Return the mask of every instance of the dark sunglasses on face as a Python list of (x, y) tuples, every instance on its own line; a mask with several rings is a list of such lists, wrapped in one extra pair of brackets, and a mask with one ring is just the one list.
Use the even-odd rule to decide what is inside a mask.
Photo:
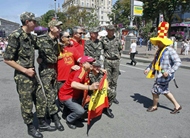
[(77, 33), (81, 35), (83, 34), (83, 32), (78, 33), (80, 32)]
[(63, 37), (70, 38), (70, 36), (69, 36), (65, 36)]

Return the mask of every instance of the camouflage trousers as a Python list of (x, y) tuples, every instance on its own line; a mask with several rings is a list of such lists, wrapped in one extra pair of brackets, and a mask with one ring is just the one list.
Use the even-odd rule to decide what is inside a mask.
[(109, 85), (108, 93), (108, 97), (110, 105), (112, 104), (114, 99), (115, 99), (116, 95), (117, 82), (119, 74), (119, 68), (120, 62), (119, 58), (118, 60), (111, 60), (105, 59), (104, 63), (104, 67), (107, 71), (108, 87)]
[(47, 68), (49, 69), (44, 69), (39, 71), (41, 81), (43, 85), (44, 91), (46, 96), (47, 102), (47, 106), (48, 114), (51, 115), (52, 115), (58, 112), (58, 108), (55, 102), (57, 98), (57, 94), (58, 90), (57, 87), (57, 83), (56, 76), (57, 78), (56, 70), (52, 68)]
[(46, 109), (46, 98), (42, 90), (42, 87), (38, 78), (37, 75), (34, 77), (29, 77), (24, 74), (16, 72), (14, 77), (18, 94), (19, 94), (19, 98), (21, 107), (21, 113), (25, 124), (28, 124), (33, 122), (33, 115), (32, 111), (33, 107), (33, 103), (35, 104), (37, 117), (45, 117)]

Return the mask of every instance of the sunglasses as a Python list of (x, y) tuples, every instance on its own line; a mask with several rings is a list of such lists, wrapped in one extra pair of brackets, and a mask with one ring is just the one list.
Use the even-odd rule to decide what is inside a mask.
[(70, 38), (70, 36), (69, 36), (65, 36), (63, 37)]
[(77, 33), (81, 35), (85, 33), (82, 32), (78, 33), (80, 32)]

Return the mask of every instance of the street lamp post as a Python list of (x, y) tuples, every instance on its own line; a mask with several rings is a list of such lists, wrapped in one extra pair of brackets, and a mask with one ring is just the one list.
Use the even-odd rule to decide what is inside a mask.
[(56, 0), (54, 0), (55, 8), (55, 18), (57, 21), (57, 17), (56, 8)]
[(128, 16), (129, 20), (130, 20), (130, 24), (128, 28), (129, 32), (127, 36), (125, 38), (125, 47), (123, 51), (123, 54), (128, 54), (130, 49), (130, 47), (132, 40), (137, 40), (136, 36), (133, 34), (133, 30), (134, 32), (133, 27), (134, 13), (133, 12), (134, 4), (134, 0), (130, 0), (130, 4), (131, 10), (130, 9), (131, 13), (130, 11), (130, 16)]

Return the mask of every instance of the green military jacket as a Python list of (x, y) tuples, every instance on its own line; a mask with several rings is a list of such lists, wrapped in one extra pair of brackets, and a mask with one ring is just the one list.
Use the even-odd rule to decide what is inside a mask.
[(14, 32), (9, 35), (8, 40), (8, 44), (5, 51), (4, 58), (4, 59), (9, 60), (13, 60), (19, 64), (20, 65), (26, 68), (30, 68), (34, 67), (35, 49), (36, 48), (38, 47), (36, 45), (37, 37), (29, 33), (30, 34), (25, 33), (22, 29), (23, 28), (19, 28), (19, 29), (14, 31)]
[(100, 55), (104, 54), (103, 53), (103, 47), (102, 42), (97, 39), (93, 42), (92, 40), (87, 40), (85, 43), (85, 55), (90, 56), (96, 59), (96, 60), (100, 60)]
[(42, 63), (40, 64), (53, 64), (57, 63), (58, 51), (58, 42), (56, 38), (54, 39), (51, 38), (47, 32), (46, 34), (39, 36), (37, 41), (37, 45), (39, 48), (39, 58), (43, 59), (42, 60)]
[(106, 60), (107, 57), (107, 59), (111, 59), (115, 60), (116, 59), (120, 59), (121, 55), (121, 49), (122, 51), (121, 42), (118, 37), (113, 36), (113, 38), (111, 38), (111, 39), (106, 36), (107, 37), (103, 37), (102, 40), (104, 52), (104, 56)]

